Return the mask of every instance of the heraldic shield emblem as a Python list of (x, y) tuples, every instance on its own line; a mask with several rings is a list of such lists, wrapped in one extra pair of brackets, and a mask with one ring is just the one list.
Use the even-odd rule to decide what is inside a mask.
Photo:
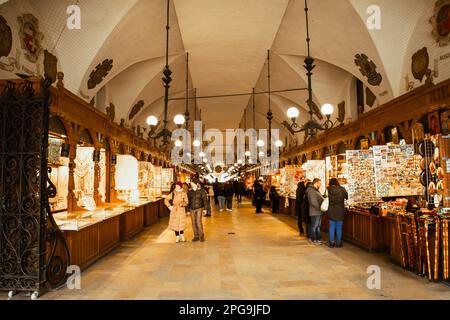
[(24, 14), (18, 17), (18, 21), (20, 25), (19, 35), (22, 48), (25, 52), (25, 58), (32, 63), (36, 63), (39, 57), (43, 50), (42, 45), (43, 36), (39, 29), (38, 19), (31, 14)]
[(4, 17), (0, 15), (0, 57), (6, 56), (4, 57), (6, 57), (10, 54), (12, 47), (12, 34), (11, 29), (8, 25)]
[(439, 44), (441, 46), (447, 46), (450, 42), (450, 0), (438, 0), (435, 5), (435, 11), (434, 16), (429, 20), (433, 27), (433, 31), (432, 34), (434, 38)]

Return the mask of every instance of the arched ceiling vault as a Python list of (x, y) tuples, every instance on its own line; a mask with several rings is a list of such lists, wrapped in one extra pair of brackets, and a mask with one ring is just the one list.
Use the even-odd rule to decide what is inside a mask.
[[(17, 36), (19, 27), (17, 17), (24, 13), (31, 13), (37, 17), (44, 35), (43, 46), (57, 55), (59, 71), (65, 72), (64, 86), (88, 100), (97, 95), (104, 96), (96, 106), (103, 111), (110, 102), (116, 105), (116, 122), (123, 118), (128, 126), (144, 126), (146, 117), (151, 114), (162, 116), (164, 90), (161, 78), (165, 62), (166, 0), (78, 0), (82, 15), (81, 30), (69, 30), (65, 28), (67, 16), (66, 8), (74, 2), (70, 0), (10, 0), (0, 6), (0, 11)], [(267, 49), (271, 50), (272, 90), (305, 87), (307, 82), (303, 62), (306, 53), (305, 36), (304, 0), (171, 0), (170, 65), (173, 72), (170, 92), (171, 98), (184, 96), (186, 71), (185, 66), (186, 51), (190, 53), (190, 95), (195, 87), (199, 96), (244, 92), (267, 89), (266, 65)], [(438, 51), (430, 35), (432, 27), (427, 23), (434, 8), (435, 0), (309, 0), (311, 43), (311, 53), (317, 65), (313, 75), (314, 102), (319, 105), (329, 101), (335, 105), (342, 101), (346, 102), (346, 112), (350, 115), (355, 113), (354, 96), (354, 77), (360, 79), (376, 96), (378, 103), (384, 103), (405, 92), (404, 77), (408, 74), (412, 54), (425, 45), (439, 54), (445, 54), (445, 48)], [(242, 121), (244, 109), (251, 115), (251, 96), (214, 99), (198, 99), (198, 105), (207, 128), (237, 128)], [(285, 113), (288, 107), (297, 105), (301, 110), (301, 119), (306, 118), (305, 102), (308, 96), (305, 91), (272, 94), (272, 104), (277, 124), (287, 120)], [(355, 54), (367, 54), (383, 78), (380, 85), (370, 85), (355, 63)], [(88, 81), (93, 70), (106, 59), (113, 59), (112, 68), (94, 88), (88, 88)], [(368, 30), (366, 23), (368, 5), (377, 5), (381, 8), (382, 30)], [(169, 114), (184, 113), (185, 101), (179, 100), (169, 102)], [(258, 112), (266, 112), (268, 95), (258, 95)], [(145, 105), (130, 121), (129, 116), (132, 108), (141, 99)], [(14, 72), (10, 73), (0, 69), (0, 78), (15, 77)], [(11, 56), (21, 48), (16, 35)], [(190, 100), (189, 105), (192, 120), (194, 102)], [(450, 71), (442, 70), (440, 75), (447, 78)], [(23, 60), (24, 65), (35, 71), (34, 66)]]

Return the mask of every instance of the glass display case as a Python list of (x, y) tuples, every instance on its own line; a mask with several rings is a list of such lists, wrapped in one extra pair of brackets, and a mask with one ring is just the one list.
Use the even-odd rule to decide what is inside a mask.
[(151, 189), (153, 185), (153, 180), (154, 174), (153, 165), (149, 162), (139, 162), (139, 174), (138, 181), (139, 197), (142, 198), (147, 198), (151, 197)]
[(154, 173), (153, 184), (151, 188), (151, 197), (153, 198), (157, 198), (162, 196), (162, 167), (158, 166), (154, 166)]
[(76, 150), (76, 157), (74, 161), (75, 165), (74, 172), (74, 192), (77, 202), (78, 207), (86, 208), (88, 210), (95, 210), (94, 189), (95, 166), (93, 158), (94, 147), (88, 147), (78, 146)]
[(173, 184), (174, 180), (174, 169), (172, 168), (162, 168), (162, 192), (169, 192), (172, 184)]
[(63, 138), (61, 138), (54, 136), (49, 136), (48, 159), (48, 164), (52, 170), (50, 176), (51, 182), (55, 185), (57, 189), (57, 193), (56, 197), (49, 199), (50, 206), (51, 212), (55, 212), (67, 210), (68, 202), (67, 203), (68, 189), (69, 168), (68, 166), (69, 162), (68, 153), (66, 158), (61, 156), (62, 147), (65, 142)]
[[(111, 207), (94, 210), (93, 211), (75, 212), (70, 213), (66, 212), (61, 212), (53, 214), (53, 216), (60, 229), (63, 231), (78, 231), (82, 229), (100, 222), (119, 215), (136, 208), (136, 206), (121, 205), (119, 206)], [(140, 206), (140, 203), (136, 204)]]

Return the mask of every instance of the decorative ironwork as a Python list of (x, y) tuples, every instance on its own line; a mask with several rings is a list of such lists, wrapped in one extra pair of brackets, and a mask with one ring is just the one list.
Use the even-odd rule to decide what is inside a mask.
[(46, 157), (48, 138), (44, 128), (45, 119), (48, 115), (48, 106), (44, 101), (44, 95), (36, 94), (32, 82), (26, 81), (19, 86), (15, 83), (9, 81), (0, 98), (0, 127), (1, 133), (0, 162), (0, 278), (0, 288), (12, 291), (40, 291), (45, 281), (45, 262), (44, 258), (45, 246), (45, 229), (41, 228), (45, 221), (45, 200), (42, 191), (46, 189), (47, 178), (41, 174), (47, 168), (47, 161)]
[(129, 120), (131, 120), (141, 111), (145, 104), (143, 100), (139, 100), (133, 107), (131, 111), (129, 116)]
[(103, 81), (103, 80), (109, 73), (113, 66), (113, 60), (111, 59), (105, 59), (102, 63), (97, 65), (94, 70), (90, 73), (89, 79), (87, 84), (88, 88), (89, 89), (93, 89), (99, 84)]
[[(49, 250), (47, 254), (46, 267), (46, 284), (49, 289), (55, 289), (60, 287), (66, 283), (67, 277), (67, 268), (70, 264), (70, 253), (63, 235), (56, 223), (51, 213), (49, 202), (47, 200), (47, 213), (46, 236), (46, 242), (47, 240)], [(47, 191), (47, 197), (52, 198), (56, 197), (57, 193), (56, 187), (50, 179), (52, 169), (48, 166), (48, 176), (47, 180), (48, 184)]]
[[(12, 291), (34, 291), (32, 297), (36, 298), (43, 289), (45, 284), (50, 288), (59, 283), (55, 278), (65, 277), (67, 263), (62, 265), (59, 261), (64, 260), (53, 249), (47, 257), (46, 252), (47, 241), (57, 239), (52, 234), (60, 233), (59, 241), (65, 244), (64, 239), (50, 214), (48, 196), (55, 196), (57, 191), (47, 175), (47, 159), (49, 116), (49, 104), (51, 79), (46, 79), (41, 85), (41, 92), (37, 93), (33, 87), (36, 83), (28, 81), (18, 83), (9, 82), (0, 97), (0, 133), (2, 138), (0, 144), (0, 289)], [(56, 248), (55, 241), (51, 241), (51, 248)], [(65, 262), (69, 262), (67, 249)], [(51, 187), (46, 189), (49, 182)]]
[(109, 119), (114, 122), (115, 118), (115, 105), (112, 103), (110, 103), (109, 107), (106, 107), (106, 112)]
[(377, 68), (376, 64), (371, 60), (370, 61), (368, 57), (366, 54), (362, 53), (363, 54), (356, 54), (355, 57), (355, 63), (360, 69), (361, 74), (365, 77), (367, 78), (369, 84), (373, 86), (378, 86), (381, 84), (382, 80), (382, 75), (376, 70)]

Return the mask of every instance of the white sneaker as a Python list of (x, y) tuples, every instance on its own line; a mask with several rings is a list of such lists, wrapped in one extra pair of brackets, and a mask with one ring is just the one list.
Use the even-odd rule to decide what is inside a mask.
[(176, 236), (176, 243), (179, 243), (180, 241), (180, 236)]
[(184, 234), (181, 234), (181, 242), (186, 242), (185, 237), (184, 239)]

